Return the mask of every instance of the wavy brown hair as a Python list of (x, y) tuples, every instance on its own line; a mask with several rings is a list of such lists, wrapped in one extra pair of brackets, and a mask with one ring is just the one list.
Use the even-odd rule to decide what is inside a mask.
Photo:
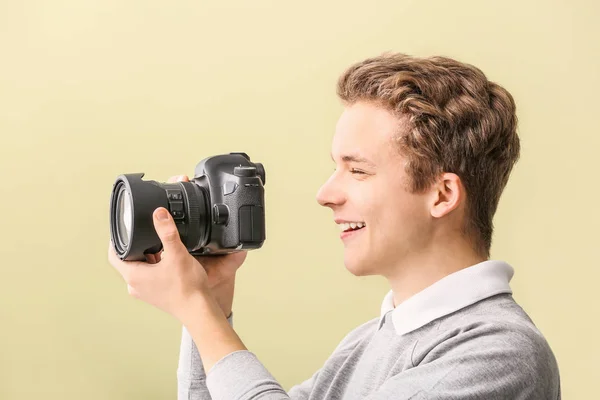
[(420, 58), (399, 53), (385, 53), (379, 56), (366, 59), (350, 66), (339, 78), (336, 92), (346, 106), (361, 101), (371, 102), (384, 107), (399, 117), (401, 128), (396, 139), (399, 149), (408, 160), (406, 168), (411, 181), (409, 185), (412, 192), (423, 192), (445, 171), (458, 174), (466, 190), (466, 216), (464, 231), (472, 241), (477, 252), (489, 258), (493, 229), (493, 217), (513, 166), (519, 158), (520, 142), (517, 133), (517, 120), (515, 103), (510, 93), (496, 83), (489, 81), (481, 70), (473, 66), (445, 57)]

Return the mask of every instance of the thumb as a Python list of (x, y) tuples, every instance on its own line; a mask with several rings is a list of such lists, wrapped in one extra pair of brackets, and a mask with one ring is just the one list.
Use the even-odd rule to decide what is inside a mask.
[(176, 255), (187, 251), (180, 238), (178, 230), (169, 212), (164, 207), (158, 207), (153, 214), (153, 220), (155, 229), (163, 246), (165, 253), (171, 255)]

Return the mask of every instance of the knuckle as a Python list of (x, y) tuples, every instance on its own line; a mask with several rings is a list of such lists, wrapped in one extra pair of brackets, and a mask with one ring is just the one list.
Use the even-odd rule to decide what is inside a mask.
[(167, 232), (166, 232), (164, 236), (164, 240), (169, 243), (176, 243), (180, 240), (179, 236), (179, 232), (176, 230), (171, 230)]

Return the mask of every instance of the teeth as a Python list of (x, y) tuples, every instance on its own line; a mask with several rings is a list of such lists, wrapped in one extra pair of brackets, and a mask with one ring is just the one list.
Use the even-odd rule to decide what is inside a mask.
[(367, 225), (363, 222), (351, 222), (349, 223), (342, 223), (338, 224), (340, 230), (342, 231), (346, 231), (352, 229), (359, 229)]

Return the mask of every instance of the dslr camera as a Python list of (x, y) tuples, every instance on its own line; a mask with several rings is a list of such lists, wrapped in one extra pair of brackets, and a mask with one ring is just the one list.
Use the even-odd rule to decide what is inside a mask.
[(176, 224), (181, 240), (191, 255), (218, 255), (261, 248), (266, 238), (264, 193), (265, 171), (262, 164), (252, 162), (246, 153), (236, 152), (204, 158), (196, 166), (193, 179), (188, 182), (164, 183), (142, 180), (144, 173), (136, 173), (119, 175), (113, 185), (110, 201), (110, 231), (113, 248), (120, 259), (142, 261), (146, 259), (145, 255), (159, 252), (163, 246), (154, 228), (152, 214), (157, 207), (164, 207), (169, 211)]

